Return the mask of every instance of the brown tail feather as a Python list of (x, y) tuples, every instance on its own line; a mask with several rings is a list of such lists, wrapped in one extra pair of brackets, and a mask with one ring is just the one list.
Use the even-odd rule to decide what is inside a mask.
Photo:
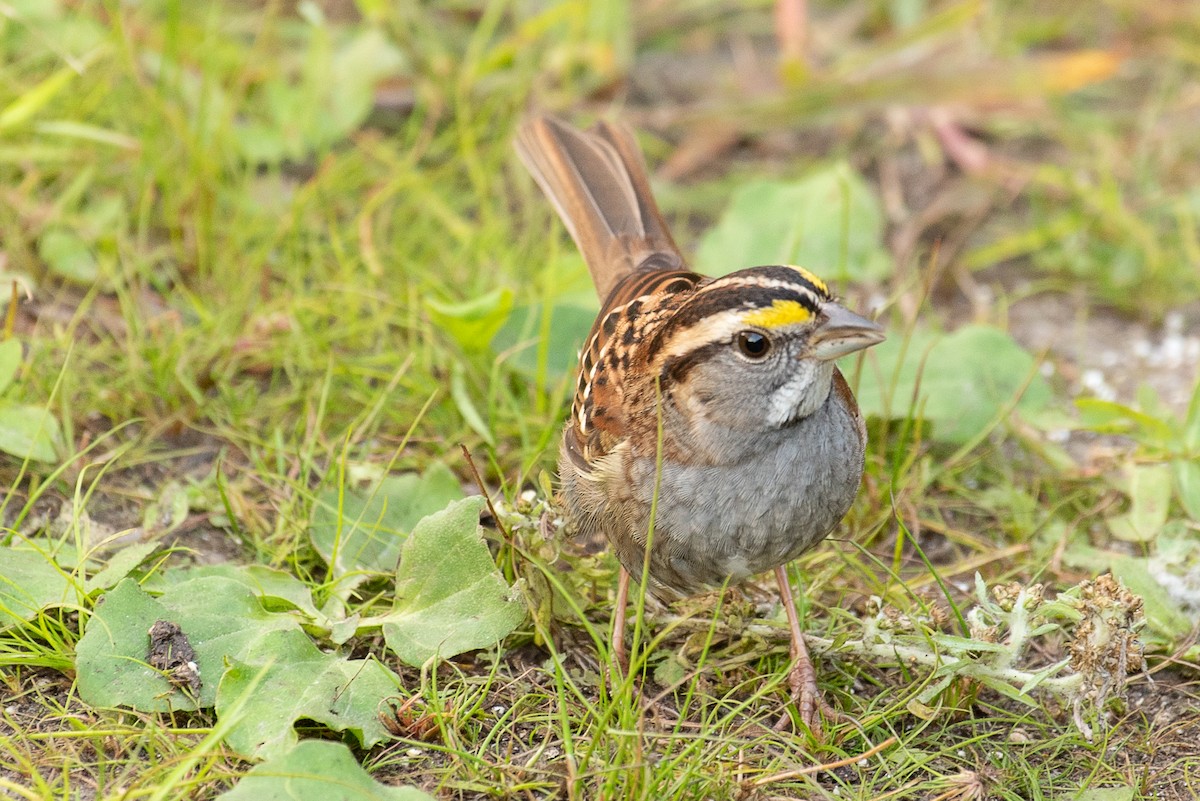
[(516, 151), (556, 209), (586, 260), (599, 296), (603, 300), (622, 277), (637, 269), (681, 269), (685, 264), (654, 201), (641, 154), (630, 131), (616, 124), (603, 122), (584, 132), (548, 115), (530, 117), (521, 125), (516, 138)]

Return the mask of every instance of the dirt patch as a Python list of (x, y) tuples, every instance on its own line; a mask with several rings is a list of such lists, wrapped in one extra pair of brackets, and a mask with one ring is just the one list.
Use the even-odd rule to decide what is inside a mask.
[[(1165, 671), (1154, 677), (1153, 681), (1142, 681), (1128, 688), (1127, 715), (1113, 724), (1114, 739), (1128, 747), (1130, 765), (1142, 771), (1144, 787), (1162, 799), (1194, 799), (1200, 796), (1200, 682), (1193, 677), (1173, 671)], [(1126, 738), (1122, 736), (1130, 727), (1134, 732)]]
[(1009, 327), (1014, 337), (1025, 347), (1035, 353), (1049, 349), (1054, 358), (1053, 364), (1072, 394), (1133, 403), (1140, 386), (1149, 386), (1166, 406), (1181, 415), (1186, 409), (1200, 375), (1200, 307), (1195, 304), (1168, 313), (1161, 324), (1155, 326), (1106, 309), (1087, 305), (1078, 297), (1061, 293), (1046, 293), (1018, 301), (1009, 309)]
[[(188, 497), (189, 487), (211, 486), (219, 454), (230, 452), (229, 445), (195, 432), (185, 431), (154, 443), (155, 456), (135, 459), (132, 466), (111, 469), (90, 485), (83, 504), (53, 488), (30, 500), (30, 494), (21, 490), (12, 492), (4, 512), (4, 525), (22, 537), (40, 537), (55, 541), (80, 542), (88, 552), (101, 557), (134, 543), (158, 540), (165, 546), (179, 549), (171, 560), (203, 565), (246, 560), (246, 547), (227, 527), (214, 522), (216, 491), (206, 493), (211, 497)], [(226, 481), (237, 474), (236, 467), (225, 464)], [(65, 486), (74, 485), (74, 478), (69, 476)]]

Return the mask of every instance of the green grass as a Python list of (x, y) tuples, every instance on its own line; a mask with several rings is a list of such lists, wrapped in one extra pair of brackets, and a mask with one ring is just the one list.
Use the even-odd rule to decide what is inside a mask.
[[(1184, 4), (1147, 14), (1138, 4), (812, 3), (814, 69), (774, 85), (770, 4), (706, 0), (649, 10), (592, 0), (439, 4), (229, 2), (21, 2), (0, 3), (0, 278), (31, 288), (4, 329), (27, 353), (4, 399), (51, 410), (63, 428), (56, 461), (0, 461), (5, 546), (46, 535), (90, 553), (112, 538), (170, 545), (162, 570), (222, 559), (284, 568), (328, 600), (336, 587), (307, 538), (315, 498), (340, 480), (446, 464), (472, 484), (459, 443), (506, 498), (549, 484), (577, 346), (594, 302), (581, 261), (510, 149), (511, 128), (531, 103), (584, 118), (615, 112), (643, 127), (652, 165), (717, 124), (738, 131), (742, 143), (662, 187), (662, 203), (686, 243), (717, 218), (736, 186), (758, 177), (793, 178), (834, 158), (846, 158), (884, 199), (894, 271), (880, 286), (840, 288), (852, 300), (883, 296), (895, 337), (962, 321), (962, 289), (984, 284), (997, 300), (983, 315), (999, 325), (1023, 298), (1061, 291), (1065, 314), (1153, 323), (1200, 300), (1200, 144), (1192, 124), (1200, 59), (1200, 18)], [(616, 564), (522, 529), (493, 547), (506, 578), (522, 579), (532, 616), (498, 648), (420, 670), (398, 665), (376, 637), (355, 638), (342, 650), (387, 661), (428, 720), (392, 744), (354, 752), (375, 778), (453, 798), (1071, 798), (1089, 788), (1128, 788), (1106, 798), (1186, 798), (1198, 792), (1200, 720), (1194, 647), (1151, 626), (1146, 639), (1153, 666), (1177, 651), (1181, 658), (1112, 709), (1093, 743), (1072, 727), (1070, 710), (1041, 695), (1028, 707), (960, 678), (925, 715), (916, 698), (932, 679), (925, 668), (865, 661), (837, 651), (855, 632), (871, 595), (911, 615), (937, 606), (953, 621), (967, 606), (975, 575), (1069, 587), (1117, 562), (1155, 554), (1154, 542), (1117, 540), (1107, 523), (1130, 508), (1127, 466), (1169, 459), (1142, 438), (1084, 464), (1045, 434), (1070, 424), (1072, 382), (1058, 373), (1049, 419), (1010, 425), (1006, 415), (961, 447), (945, 444), (896, 396), (897, 420), (873, 422), (865, 489), (832, 542), (797, 562), (805, 625), (835, 645), (819, 662), (823, 691), (853, 722), (831, 722), (824, 741), (769, 730), (784, 709), (787, 650), (782, 614), (765, 588), (649, 614), (637, 679), (603, 680)], [(0, 634), (0, 791), (17, 798), (209, 798), (233, 786), (252, 768), (219, 741), (226, 723), (211, 711), (152, 715), (83, 705), (74, 687), (74, 649), (101, 593), (82, 585), (92, 565), (72, 571), (69, 599)], [(923, 115), (947, 107), (989, 152), (988, 169), (970, 177), (950, 166)], [(892, 737), (897, 741), (872, 759), (801, 777), (794, 770), (853, 757)], [(1168, 489), (1168, 524), (1195, 535), (1181, 491)], [(682, 90), (643, 77), (655, 59), (671, 65)], [(1184, 419), (1184, 409), (1153, 410), (1153, 420)], [(499, 346), (479, 340), (504, 322)], [(1049, 663), (1063, 643), (1039, 643)], [(386, 585), (364, 594), (390, 603)], [(869, 362), (858, 381), (880, 380)], [(1098, 62), (1069, 61), (1094, 49)]]

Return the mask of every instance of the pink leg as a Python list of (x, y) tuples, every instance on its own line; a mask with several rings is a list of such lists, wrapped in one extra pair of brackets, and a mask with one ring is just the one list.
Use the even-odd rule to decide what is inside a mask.
[[(788, 678), (792, 702), (797, 705), (801, 721), (815, 734), (819, 735), (820, 729), (817, 708), (825, 708), (816, 680), (816, 673), (806, 647), (785, 565), (775, 569), (775, 575), (788, 621), (791, 641), (790, 653), (792, 662)], [(785, 714), (776, 725), (776, 729), (782, 729), (789, 719)]]
[(623, 566), (619, 569), (616, 607), (613, 618), (613, 629), (611, 637), (611, 650), (613, 658), (622, 674), (627, 673), (629, 665), (625, 650), (624, 632), (625, 628), (628, 595), (630, 583), (630, 574)]

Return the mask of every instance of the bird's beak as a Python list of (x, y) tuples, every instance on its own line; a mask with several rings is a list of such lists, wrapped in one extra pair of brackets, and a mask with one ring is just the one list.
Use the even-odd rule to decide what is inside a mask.
[(854, 313), (839, 304), (827, 302), (821, 305), (822, 320), (810, 336), (809, 342), (808, 355), (821, 360), (833, 360), (879, 343), (885, 339), (882, 326)]

